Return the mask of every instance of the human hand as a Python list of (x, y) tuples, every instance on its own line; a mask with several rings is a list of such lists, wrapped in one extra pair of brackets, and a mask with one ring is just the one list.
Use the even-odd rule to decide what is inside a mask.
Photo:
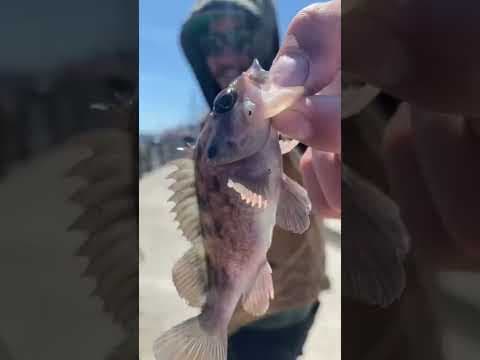
[(322, 217), (341, 217), (341, 162), (340, 158), (341, 148), (341, 103), (340, 99), (341, 83), (340, 67), (341, 61), (340, 51), (341, 47), (340, 27), (341, 15), (339, 0), (334, 0), (329, 2), (312, 4), (299, 12), (293, 19), (289, 26), (286, 38), (272, 66), (270, 74), (277, 85), (289, 86), (304, 85), (307, 96), (274, 118), (273, 126), (283, 133), (310, 146), (300, 161), (304, 179), (304, 184), (312, 201), (314, 210)]

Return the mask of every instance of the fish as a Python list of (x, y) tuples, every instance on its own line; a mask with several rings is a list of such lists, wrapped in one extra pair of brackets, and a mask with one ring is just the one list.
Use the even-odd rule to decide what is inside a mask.
[(303, 87), (277, 89), (256, 59), (251, 66), (216, 96), (213, 105), (189, 157), (170, 162), (176, 169), (167, 177), (174, 180), (170, 188), (174, 193), (170, 200), (176, 203), (172, 210), (183, 234), (192, 246), (173, 267), (172, 278), (178, 293), (191, 306), (202, 308), (200, 314), (173, 327), (154, 341), (153, 350), (156, 360), (226, 360), (228, 351), (227, 340), (228, 323), (238, 305), (256, 317), (264, 315), (275, 295), (271, 267), (266, 257), (271, 244), (274, 226), (299, 234), (309, 229), (312, 206), (306, 190), (283, 172), (282, 155), (295, 147), (295, 141), (281, 136), (272, 126), (270, 119), (298, 100), (304, 91)]

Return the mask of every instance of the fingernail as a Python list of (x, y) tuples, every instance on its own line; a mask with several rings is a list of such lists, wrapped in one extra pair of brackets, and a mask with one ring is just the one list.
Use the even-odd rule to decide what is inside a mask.
[(271, 78), (274, 84), (284, 87), (299, 86), (304, 84), (308, 76), (309, 70), (309, 63), (305, 55), (301, 52), (295, 39), (290, 35), (285, 41), (283, 48), (283, 53), (274, 63), (270, 71)]

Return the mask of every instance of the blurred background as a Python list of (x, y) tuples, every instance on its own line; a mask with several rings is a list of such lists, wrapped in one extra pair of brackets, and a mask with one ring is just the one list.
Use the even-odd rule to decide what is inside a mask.
[[(118, 126), (122, 120), (115, 111), (101, 111), (91, 108), (92, 104), (123, 105), (138, 89), (138, 2), (129, 0), (79, 1), (46, 0), (41, 2), (20, 0), (2, 4), (0, 15), (1, 54), (0, 59), (0, 227), (2, 231), (0, 246), (0, 281), (2, 285), (0, 300), (0, 360), (43, 359), (105, 359), (125, 337), (125, 329), (114, 323), (111, 315), (104, 312), (101, 298), (89, 296), (97, 284), (94, 279), (82, 277), (87, 260), (74, 255), (89, 235), (81, 232), (72, 232), (67, 229), (83, 211), (68, 200), (74, 190), (86, 185), (83, 180), (66, 180), (66, 171), (83, 157), (78, 151), (68, 153), (62, 145), (71, 138), (94, 129)], [(129, 241), (138, 242), (136, 236)]]
[(90, 129), (115, 125), (111, 113), (93, 110), (90, 105), (96, 103), (113, 104), (123, 96), (131, 96), (137, 89), (138, 60), (137, 49), (138, 43), (136, 26), (137, 4), (127, 1), (108, 1), (97, 4), (90, 0), (79, 3), (69, 4), (56, 0), (40, 3), (21, 0), (3, 8), (0, 17), (0, 31), (5, 38), (2, 42), (2, 55), (0, 59), (0, 175), (5, 175), (10, 166), (30, 159), (34, 156), (62, 143), (70, 137)]

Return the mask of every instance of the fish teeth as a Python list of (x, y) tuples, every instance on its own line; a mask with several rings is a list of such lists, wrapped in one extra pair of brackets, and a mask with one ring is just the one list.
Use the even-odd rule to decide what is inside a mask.
[(249, 191), (249, 200), (250, 198), (249, 206), (250, 204), (253, 208), (254, 207), (255, 195), (255, 193), (251, 191)]
[(258, 200), (257, 204), (259, 209), (263, 207), (263, 197), (260, 195), (258, 195)]
[(228, 179), (227, 183), (227, 187), (231, 188), (237, 192), (240, 196), (241, 200), (243, 200), (246, 204), (251, 206), (255, 208), (256, 207), (260, 209), (263, 208), (265, 209), (267, 206), (267, 200), (262, 198), (263, 196), (252, 191), (246, 188), (245, 186), (230, 179)]
[(259, 195), (254, 193), (253, 192), (253, 196), (252, 207), (256, 207), (259, 202)]

